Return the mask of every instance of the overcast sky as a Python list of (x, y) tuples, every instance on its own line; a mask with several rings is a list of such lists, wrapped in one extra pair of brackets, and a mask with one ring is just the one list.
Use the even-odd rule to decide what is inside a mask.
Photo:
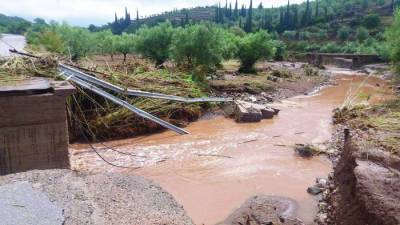
[[(86, 26), (90, 24), (102, 25), (113, 20), (115, 11), (122, 16), (125, 5), (133, 16), (138, 8), (141, 16), (147, 16), (153, 14), (171, 10), (175, 8), (179, 9), (200, 6), (214, 5), (219, 1), (215, 0), (129, 0), (0, 0), (0, 13), (12, 16), (19, 16), (31, 20), (36, 17), (40, 17), (48, 20), (65, 21), (73, 25)], [(287, 0), (253, 0), (254, 8), (261, 2), (267, 7), (287, 4)], [(239, 4), (249, 4), (249, 0), (238, 0)], [(290, 3), (299, 3), (305, 0), (291, 0)], [(221, 5), (225, 5), (225, 0), (221, 0)], [(235, 0), (231, 0), (233, 5)]]

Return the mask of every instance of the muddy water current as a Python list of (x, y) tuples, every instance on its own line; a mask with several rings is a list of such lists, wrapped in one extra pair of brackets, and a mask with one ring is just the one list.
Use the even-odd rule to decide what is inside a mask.
[(168, 131), (158, 134), (110, 142), (105, 145), (112, 146), (117, 150), (126, 153), (134, 154), (136, 156), (120, 154), (99, 144), (94, 145), (103, 157), (116, 164), (127, 166), (140, 166), (140, 169), (125, 169), (108, 166), (91, 151), (88, 146), (79, 144), (71, 145), (72, 157), (72, 166), (79, 171), (101, 172), (110, 171), (139, 175), (155, 181), (175, 197), (195, 223), (209, 225), (222, 221), (234, 210), (250, 197), (259, 194), (275, 195), (288, 197), (296, 201), (298, 205), (296, 215), (306, 223), (311, 225), (317, 210), (317, 198), (306, 193), (306, 188), (314, 184), (316, 177), (326, 177), (331, 170), (331, 163), (326, 157), (320, 156), (309, 159), (301, 158), (294, 153), (293, 146), (297, 143), (323, 143), (330, 140), (332, 129), (331, 117), (333, 109), (351, 100), (375, 102), (381, 101), (389, 89), (386, 83), (379, 78), (356, 75), (347, 72), (335, 71), (332, 80), (334, 85), (325, 87), (311, 94), (288, 99), (274, 105), (282, 110), (276, 118), (252, 124), (239, 124), (230, 119), (220, 117), (196, 122), (187, 127), (190, 135), (180, 136)]

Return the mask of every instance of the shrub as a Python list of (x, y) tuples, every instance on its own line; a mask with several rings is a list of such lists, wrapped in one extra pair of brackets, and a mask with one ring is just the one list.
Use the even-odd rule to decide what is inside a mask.
[(285, 31), (284, 33), (283, 31), (282, 37), (287, 40), (296, 40), (297, 32), (295, 31)]
[(321, 47), (320, 51), (324, 53), (336, 53), (341, 52), (341, 50), (339, 46), (335, 43), (334, 42), (330, 42), (328, 43), (322, 47)]
[(284, 42), (277, 40), (273, 40), (276, 51), (274, 56), (274, 60), (279, 61), (281, 61), (285, 59), (286, 57), (286, 46)]
[(364, 41), (369, 37), (369, 33), (367, 29), (363, 27), (359, 27), (356, 32), (356, 38), (359, 42), (363, 42)]
[(271, 58), (275, 55), (275, 51), (274, 44), (270, 36), (267, 32), (263, 31), (258, 31), (260, 32), (248, 34), (242, 38), (238, 42), (238, 52), (237, 56), (241, 63), (240, 71), (245, 72), (254, 72), (254, 65), (258, 60), (263, 59), (267, 59)]
[(337, 38), (341, 40), (341, 41), (345, 41), (349, 39), (350, 33), (350, 28), (346, 26), (342, 26), (338, 31), (337, 36)]
[(363, 21), (363, 24), (366, 28), (371, 29), (377, 28), (381, 23), (381, 21), (379, 15), (375, 14), (370, 14), (366, 16), (365, 17)]

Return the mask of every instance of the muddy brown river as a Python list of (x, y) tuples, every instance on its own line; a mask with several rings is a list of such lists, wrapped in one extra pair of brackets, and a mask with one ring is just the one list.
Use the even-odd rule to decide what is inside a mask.
[(352, 96), (358, 101), (367, 99), (371, 102), (381, 101), (389, 89), (386, 83), (379, 78), (356, 75), (352, 72), (335, 71), (332, 79), (335, 85), (326, 87), (310, 95), (290, 98), (274, 105), (282, 110), (275, 119), (252, 124), (239, 124), (230, 119), (220, 117), (196, 122), (187, 127), (190, 135), (180, 136), (168, 131), (162, 133), (136, 138), (108, 142), (107, 145), (113, 146), (119, 151), (136, 154), (132, 156), (119, 154), (111, 150), (104, 150), (104, 145), (96, 145), (100, 153), (111, 162), (126, 166), (141, 166), (141, 169), (123, 169), (108, 166), (84, 145), (76, 144), (71, 146), (73, 168), (80, 171), (101, 172), (110, 171), (140, 175), (153, 180), (174, 196), (183, 206), (195, 223), (208, 225), (220, 222), (250, 197), (259, 194), (275, 195), (288, 197), (296, 201), (299, 206), (295, 214), (307, 224), (312, 224), (317, 210), (317, 198), (306, 193), (306, 188), (314, 184), (316, 177), (326, 177), (331, 170), (331, 163), (326, 157), (321, 156), (305, 159), (296, 155), (292, 147), (297, 143), (323, 143), (330, 140), (332, 129), (331, 118), (333, 109), (341, 105)]

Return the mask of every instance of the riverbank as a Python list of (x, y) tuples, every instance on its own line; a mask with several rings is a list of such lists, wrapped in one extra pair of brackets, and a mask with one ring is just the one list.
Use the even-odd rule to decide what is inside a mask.
[(338, 161), (334, 168), (334, 173), (332, 177), (330, 191), (327, 200), (331, 209), (327, 212), (328, 220), (338, 224), (363, 224), (367, 223), (378, 224), (400, 224), (400, 208), (398, 203), (400, 200), (400, 162), (399, 151), (400, 147), (399, 106), (399, 100), (397, 99), (369, 107), (357, 107), (336, 112), (335, 118), (338, 123), (338, 130), (347, 133), (343, 136), (343, 145), (339, 148), (340, 152)]
[(349, 98), (342, 106), (334, 111), (333, 120), (335, 128), (332, 138), (332, 145), (336, 151), (331, 157), (334, 172), (330, 174), (328, 182), (325, 186), (319, 206), (319, 213), (316, 221), (320, 224), (371, 224), (400, 224), (400, 209), (397, 204), (400, 199), (399, 172), (400, 164), (399, 151), (400, 147), (399, 110), (399, 98), (396, 94), (396, 83), (390, 81), (391, 76), (387, 76), (387, 66), (386, 70), (371, 74), (365, 78), (366, 82), (361, 88), (371, 89), (368, 80), (375, 79), (374, 76), (382, 76), (389, 80), (384, 83), (371, 83), (376, 87), (378, 87), (380, 94), (385, 93), (387, 95), (379, 95), (379, 93), (362, 92)]

